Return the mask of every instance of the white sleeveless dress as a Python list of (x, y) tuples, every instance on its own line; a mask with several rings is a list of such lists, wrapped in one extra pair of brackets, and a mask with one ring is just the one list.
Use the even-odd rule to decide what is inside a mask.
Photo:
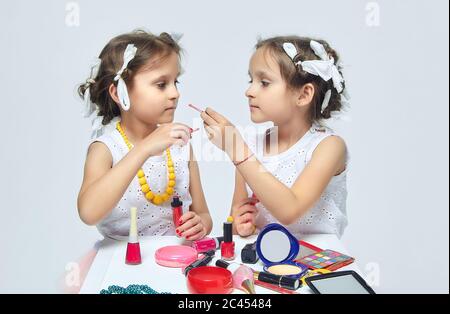
[[(127, 239), (129, 233), (130, 223), (130, 218), (129, 211), (131, 207), (137, 207), (138, 211), (137, 218), (138, 235), (142, 236), (175, 235), (175, 228), (173, 222), (171, 204), (171, 199), (160, 205), (155, 205), (147, 200), (140, 187), (137, 176), (135, 176), (124, 194), (118, 203), (108, 216), (96, 225), (99, 231), (103, 236), (115, 239), (122, 240)], [(181, 146), (175, 145), (170, 148), (175, 170), (176, 180), (174, 195), (178, 195), (183, 203), (183, 212), (187, 212), (192, 203), (192, 199), (189, 190), (189, 169), (190, 149), (189, 145)], [(166, 154), (159, 156), (152, 156), (146, 160), (142, 167), (145, 173), (147, 181), (152, 191), (156, 193), (163, 193), (166, 188), (168, 179)], [(129, 150), (120, 134), (116, 129), (111, 132), (104, 134), (89, 143), (100, 142), (105, 144), (111, 152), (114, 166), (127, 154)], [(107, 197), (108, 190), (104, 195), (99, 195), (99, 197)]]
[[(306, 212), (299, 220), (285, 227), (298, 238), (303, 234), (321, 233), (326, 234), (336, 234), (340, 239), (347, 224), (346, 207), (347, 188), (346, 187), (346, 177), (348, 170), (348, 164), (349, 158), (347, 154), (346, 169), (338, 175), (333, 177), (323, 193), (313, 207)], [(292, 187), (297, 178), (311, 159), (313, 152), (320, 142), (329, 136), (335, 135), (334, 131), (327, 127), (316, 124), (313, 125), (298, 142), (285, 151), (277, 155), (264, 156), (263, 152), (265, 132), (253, 135), (249, 135), (246, 139), (247, 143), (258, 159), (268, 171), (274, 175), (277, 179), (288, 187)], [(261, 229), (266, 225), (273, 222), (279, 223), (261, 203), (255, 204), (259, 211), (256, 220), (256, 228)], [(247, 195), (251, 197), (253, 193), (246, 183)]]

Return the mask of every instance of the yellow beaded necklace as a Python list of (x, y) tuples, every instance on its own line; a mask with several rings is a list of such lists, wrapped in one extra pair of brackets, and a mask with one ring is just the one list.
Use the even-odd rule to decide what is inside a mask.
[[(175, 187), (175, 181), (176, 177), (175, 175), (174, 166), (169, 149), (166, 149), (167, 160), (168, 178), (168, 182), (165, 193), (160, 194), (156, 194), (152, 192), (147, 182), (145, 174), (142, 168), (137, 172), (137, 175), (141, 189), (145, 196), (147, 200), (151, 202), (156, 205), (159, 205), (167, 201), (171, 195), (173, 195)], [(133, 146), (129, 141), (124, 131), (121, 126), (120, 122), (117, 122), (116, 127), (130, 151)]]

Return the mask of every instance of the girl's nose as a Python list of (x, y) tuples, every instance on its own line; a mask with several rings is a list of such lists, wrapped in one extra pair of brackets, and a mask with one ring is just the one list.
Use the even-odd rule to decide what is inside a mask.
[(170, 91), (169, 98), (172, 99), (178, 99), (180, 96), (178, 89), (175, 86), (170, 89)]
[(251, 84), (246, 91), (245, 94), (246, 97), (250, 98), (254, 98), (254, 93), (252, 89), (252, 88)]

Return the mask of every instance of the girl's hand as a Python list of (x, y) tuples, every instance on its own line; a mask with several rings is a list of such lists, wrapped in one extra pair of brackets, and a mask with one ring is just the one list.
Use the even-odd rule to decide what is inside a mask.
[(252, 235), (256, 229), (255, 225), (256, 217), (258, 213), (258, 209), (253, 205), (259, 201), (254, 198), (248, 198), (234, 205), (232, 209), (232, 214), (234, 221), (236, 231), (240, 236), (245, 237)]
[(145, 138), (139, 145), (143, 147), (149, 156), (157, 156), (162, 154), (165, 150), (173, 145), (179, 145), (183, 146), (187, 144), (191, 136), (192, 129), (188, 126), (180, 123), (169, 123), (160, 125), (157, 129)]
[(242, 147), (244, 146), (244, 142), (239, 132), (232, 123), (223, 116), (212, 109), (208, 107), (200, 115), (204, 122), (204, 126), (206, 131), (208, 135), (209, 140), (216, 146), (228, 154), (233, 161), (238, 150), (238, 152), (242, 151)]
[(187, 241), (188, 240), (197, 240), (202, 238), (206, 236), (207, 232), (202, 220), (200, 216), (194, 212), (189, 211), (181, 216), (180, 221), (180, 226), (176, 230), (177, 235), (181, 237), (185, 237)]

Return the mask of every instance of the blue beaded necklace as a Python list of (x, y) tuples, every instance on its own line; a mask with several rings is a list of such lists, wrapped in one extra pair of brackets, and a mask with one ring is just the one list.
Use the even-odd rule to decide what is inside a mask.
[(108, 287), (108, 289), (102, 289), (99, 294), (171, 294), (167, 292), (165, 292), (159, 293), (147, 285), (142, 285), (132, 284), (125, 288), (120, 286), (114, 285)]

